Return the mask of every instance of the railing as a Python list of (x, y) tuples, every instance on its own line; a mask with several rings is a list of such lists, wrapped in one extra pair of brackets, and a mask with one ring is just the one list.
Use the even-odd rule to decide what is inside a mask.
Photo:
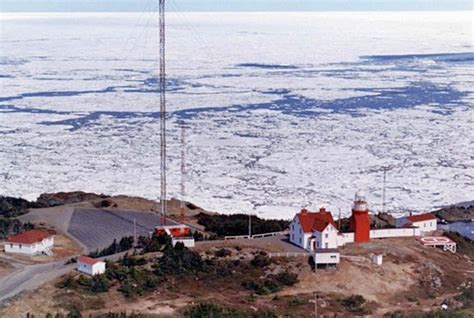
[(268, 255), (270, 258), (275, 257), (307, 257), (311, 255), (309, 253), (297, 252), (284, 252), (282, 253), (268, 253)]
[(251, 238), (247, 235), (242, 235), (240, 236), (226, 236), (225, 235), (224, 240), (230, 240), (243, 239), (247, 239)]
[(367, 258), (360, 256), (341, 255), (340, 256), (341, 258), (345, 258), (350, 260), (362, 262), (369, 261)]
[(285, 235), (289, 233), (289, 231), (281, 231), (279, 232), (275, 232), (267, 233), (252, 235), (252, 238), (261, 238), (265, 237), (281, 235)]
[(224, 240), (246, 239), (251, 239), (268, 237), (273, 236), (281, 235), (285, 235), (289, 233), (289, 231), (282, 231), (278, 232), (272, 232), (268, 233), (256, 234), (251, 236), (247, 235), (233, 236), (226, 236), (225, 235)]

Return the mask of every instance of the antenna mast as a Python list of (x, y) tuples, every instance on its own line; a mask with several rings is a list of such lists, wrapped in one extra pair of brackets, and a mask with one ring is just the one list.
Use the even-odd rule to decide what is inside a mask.
[(185, 132), (185, 128), (186, 128), (184, 124), (182, 124), (181, 129), (181, 192), (180, 213), (180, 223), (184, 225), (185, 211), (185, 191), (186, 171), (186, 147)]
[(160, 174), (161, 184), (160, 207), (162, 225), (166, 225), (166, 200), (167, 192), (166, 185), (167, 187), (166, 172), (166, 62), (165, 39), (165, 0), (159, 0), (159, 40), (160, 45), (159, 49), (160, 71), (160, 123)]

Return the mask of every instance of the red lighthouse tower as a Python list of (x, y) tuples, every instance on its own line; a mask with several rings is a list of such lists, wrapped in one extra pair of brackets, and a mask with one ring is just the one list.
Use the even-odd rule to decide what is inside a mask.
[(350, 227), (354, 234), (354, 242), (360, 243), (365, 242), (369, 242), (370, 238), (370, 223), (368, 206), (365, 195), (359, 190), (355, 195), (354, 203), (352, 211), (352, 215), (350, 221)]

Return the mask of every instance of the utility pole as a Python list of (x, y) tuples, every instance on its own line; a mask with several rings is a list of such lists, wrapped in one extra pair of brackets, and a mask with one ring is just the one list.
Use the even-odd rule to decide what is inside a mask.
[(166, 170), (166, 94), (166, 54), (165, 45), (166, 43), (165, 38), (166, 34), (165, 29), (165, 0), (159, 0), (159, 51), (160, 73), (159, 84), (160, 94), (160, 176), (161, 184), (160, 203), (161, 221), (162, 225), (166, 225), (166, 212), (167, 208), (166, 206), (167, 192), (166, 185), (167, 187)]
[(315, 318), (318, 318), (318, 306), (317, 301), (318, 303), (318, 297), (316, 292), (315, 293), (314, 304), (315, 302), (314, 310), (314, 314)]
[(249, 229), (249, 233), (248, 236), (249, 234), (249, 239), (251, 239), (251, 213), (249, 210), (249, 227), (248, 231)]
[(338, 225), (338, 230), (341, 231), (342, 231), (341, 228), (341, 210), (342, 209), (338, 208), (339, 212)]
[(382, 197), (383, 202), (382, 207), (382, 212), (385, 213), (386, 211), (386, 177), (387, 171), (391, 170), (392, 168), (389, 166), (384, 166), (382, 167), (383, 173), (383, 192)]
[(137, 238), (136, 223), (136, 218), (134, 218), (133, 221), (133, 246), (137, 246)]

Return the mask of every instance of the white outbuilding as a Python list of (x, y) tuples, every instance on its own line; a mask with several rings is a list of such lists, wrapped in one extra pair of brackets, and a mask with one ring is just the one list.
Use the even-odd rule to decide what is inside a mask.
[(87, 256), (81, 256), (78, 258), (77, 265), (77, 270), (92, 276), (103, 274), (105, 273), (106, 269), (106, 263), (103, 261), (98, 260)]
[(4, 246), (5, 253), (12, 253), (23, 254), (31, 256), (42, 254), (48, 255), (48, 256), (52, 255), (52, 249), (54, 245), (54, 235), (47, 231), (43, 230), (29, 230), (14, 236), (10, 236), (7, 240)]
[(316, 267), (322, 266), (327, 267), (335, 267), (340, 261), (340, 254), (337, 249), (328, 249), (325, 248), (321, 249), (315, 249), (312, 254), (314, 263)]
[(431, 232), (437, 230), (437, 218), (433, 214), (429, 213), (414, 215), (410, 214), (409, 216), (402, 217), (396, 219), (396, 227), (400, 228), (405, 227), (412, 227), (419, 228), (422, 233)]

